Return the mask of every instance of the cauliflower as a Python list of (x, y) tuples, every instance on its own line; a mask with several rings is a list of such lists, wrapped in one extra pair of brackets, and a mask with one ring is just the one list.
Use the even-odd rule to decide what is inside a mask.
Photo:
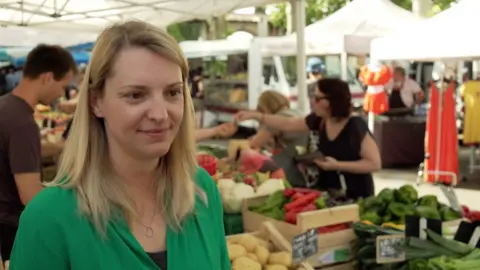
[(243, 200), (254, 196), (255, 192), (252, 186), (242, 183), (236, 183), (232, 189), (227, 193), (222, 194), (222, 200), (224, 204), (224, 209), (226, 213), (236, 213), (241, 212)]
[(285, 189), (284, 181), (281, 179), (270, 179), (266, 181), (259, 186), (256, 193), (258, 195), (268, 195), (273, 193), (276, 191)]

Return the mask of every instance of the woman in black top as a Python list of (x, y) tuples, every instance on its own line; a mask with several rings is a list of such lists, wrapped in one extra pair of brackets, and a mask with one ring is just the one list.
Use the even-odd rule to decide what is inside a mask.
[(309, 152), (319, 151), (326, 157), (313, 161), (317, 166), (317, 170), (309, 170), (308, 175), (312, 178), (309, 186), (325, 190), (332, 189), (345, 191), (347, 198), (356, 199), (369, 196), (374, 194), (373, 178), (371, 173), (381, 168), (381, 161), (378, 148), (364, 120), (359, 117), (351, 115), (352, 110), (350, 89), (347, 83), (339, 79), (327, 78), (318, 81), (316, 91), (313, 97), (314, 112), (305, 118), (289, 118), (273, 115), (267, 115), (256, 112), (239, 112), (235, 118), (239, 121), (254, 119), (259, 121), (264, 125), (286, 132), (303, 131), (311, 131), (311, 143), (308, 148)]

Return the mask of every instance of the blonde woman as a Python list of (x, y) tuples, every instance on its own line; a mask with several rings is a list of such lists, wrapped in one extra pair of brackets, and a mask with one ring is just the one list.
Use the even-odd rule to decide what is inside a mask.
[[(294, 156), (296, 156), (296, 146), (303, 146), (307, 144), (308, 132), (284, 132), (274, 128), (264, 125), (260, 122), (260, 127), (256, 135), (252, 137), (250, 144), (251, 148), (262, 148), (270, 144), (273, 148), (272, 152), (274, 161), (276, 162), (278, 166), (283, 168), (285, 172), (287, 180), (294, 186), (304, 186), (304, 179), (303, 174), (299, 171), (298, 167), (294, 161)], [(256, 111), (262, 114), (283, 116), (284, 117), (299, 117), (300, 115), (297, 110), (290, 109), (290, 102), (286, 97), (277, 91), (269, 90), (262, 93), (259, 98)]]
[(96, 42), (88, 68), (81, 89), (70, 136), (66, 143), (56, 179), (28, 205), (22, 216), (10, 264), (11, 270), (37, 270), (143, 269), (182, 270), (215, 269), (223, 270), (231, 268), (227, 252), (222, 217), (222, 207), (218, 192), (211, 177), (196, 165), (195, 152), (193, 107), (187, 83), (187, 62), (175, 40), (163, 31), (147, 23), (132, 21), (110, 27), (103, 31)]

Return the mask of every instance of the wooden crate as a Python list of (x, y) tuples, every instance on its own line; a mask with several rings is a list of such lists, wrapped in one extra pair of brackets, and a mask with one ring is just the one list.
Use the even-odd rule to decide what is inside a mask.
[[(358, 205), (355, 204), (308, 212), (302, 213), (298, 215), (296, 225), (273, 219), (248, 210), (250, 207), (260, 205), (266, 200), (268, 196), (262, 196), (245, 200), (242, 211), (244, 227), (245, 232), (253, 232), (261, 230), (264, 222), (270, 222), (290, 244), (293, 237), (309, 230), (315, 228), (344, 223), (351, 223), (359, 221), (359, 212)], [(344, 251), (350, 254), (349, 258), (345, 260), (348, 262), (352, 257), (351, 251), (353, 240), (357, 239), (352, 228), (345, 230), (318, 235), (318, 246), (319, 252), (306, 261), (314, 267), (319, 267), (334, 264), (336, 261), (326, 260), (324, 258), (329, 256), (329, 253)]]
[[(227, 236), (227, 240), (236, 237), (243, 235), (248, 234), (252, 235), (258, 238), (268, 240), (273, 246), (277, 251), (283, 251), (292, 252), (292, 248), (291, 243), (284, 238), (274, 225), (270, 222), (264, 222), (261, 226), (260, 230), (253, 232), (241, 234), (237, 235)], [(306, 263), (302, 263), (298, 266), (297, 270), (315, 270), (310, 264)]]

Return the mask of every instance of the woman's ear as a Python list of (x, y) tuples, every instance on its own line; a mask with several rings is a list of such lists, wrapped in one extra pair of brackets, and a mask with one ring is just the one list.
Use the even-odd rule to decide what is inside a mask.
[(103, 113), (101, 108), (101, 104), (102, 100), (101, 99), (97, 94), (92, 91), (90, 91), (89, 100), (90, 105), (95, 116), (99, 118), (103, 118)]

